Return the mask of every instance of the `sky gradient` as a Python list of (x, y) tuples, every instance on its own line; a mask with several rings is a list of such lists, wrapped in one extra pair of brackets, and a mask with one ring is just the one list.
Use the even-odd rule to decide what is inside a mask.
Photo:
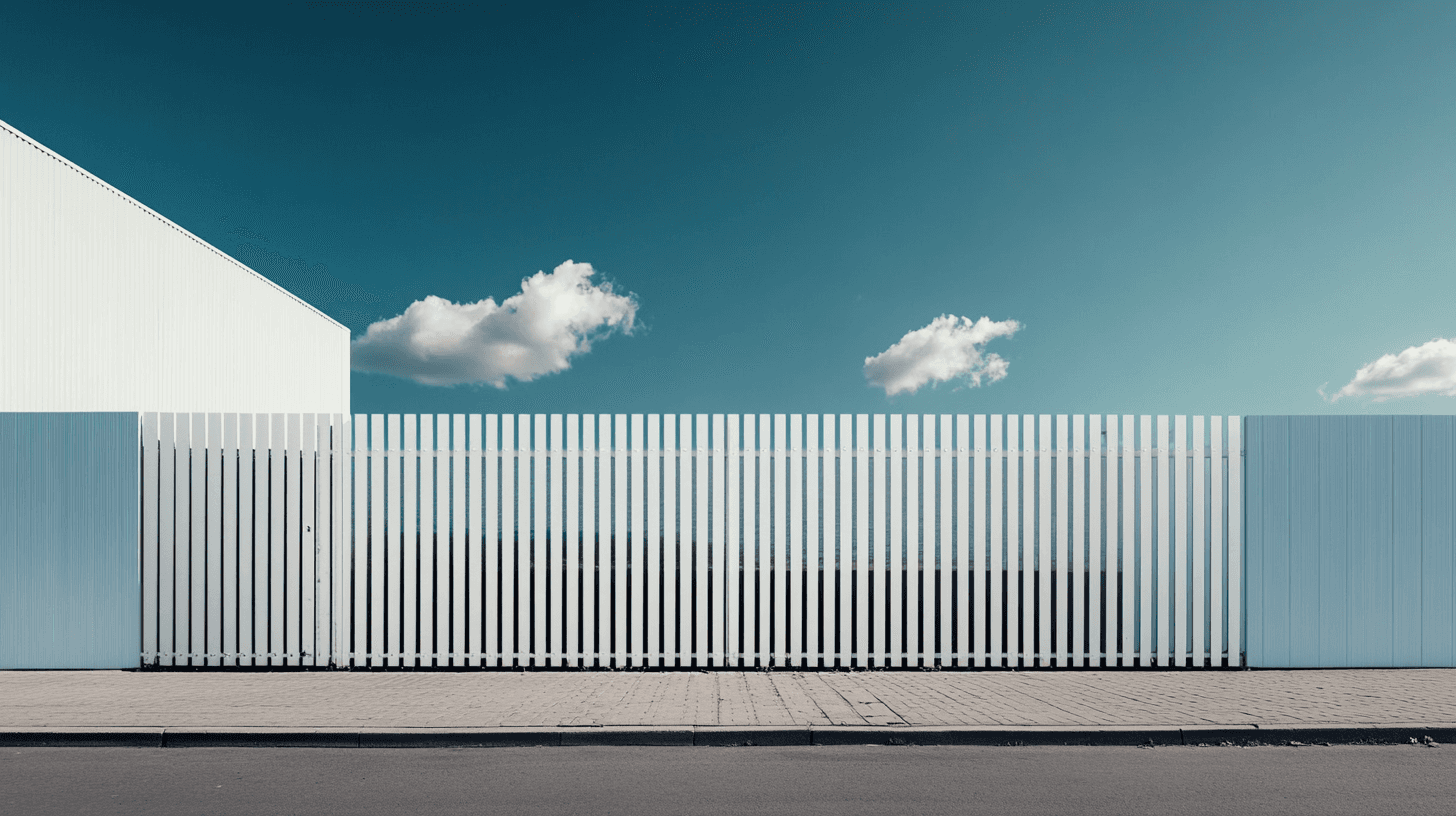
[[(295, 3), (286, 5), (101, 7), (60, 2), (0, 11), (0, 118), (365, 334), (370, 325), (434, 303), (442, 319), (510, 313), (460, 330), (487, 355), (527, 337), (535, 358), (474, 368), (502, 384), (427, 385), (385, 373), (353, 373), (355, 412), (1453, 413), (1456, 396), (1328, 399), (1378, 360), (1456, 333), (1456, 3), (670, 4)], [(957, 379), (865, 365), (942, 317), (937, 361), (960, 360)], [(1402, 359), (1440, 368), (1449, 358), (1456, 379), (1456, 344), (1435, 344)], [(583, 287), (573, 290), (552, 272), (570, 260)], [(1378, 380), (1403, 363), (1398, 358), (1363, 375)], [(530, 320), (505, 301), (537, 307)]]

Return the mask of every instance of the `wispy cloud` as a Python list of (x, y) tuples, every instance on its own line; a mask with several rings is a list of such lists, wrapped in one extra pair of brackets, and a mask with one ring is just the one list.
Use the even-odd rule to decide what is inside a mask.
[(1004, 379), (1010, 364), (996, 353), (983, 353), (984, 345), (997, 337), (1010, 337), (1022, 327), (1016, 320), (994, 321), (986, 316), (974, 321), (966, 317), (942, 315), (923, 328), (911, 331), (883, 352), (864, 361), (864, 374), (871, 385), (885, 390), (887, 397), (903, 392), (913, 393), (926, 384), (962, 379), (974, 387)]
[(522, 281), (521, 291), (498, 304), (491, 298), (461, 305), (432, 295), (411, 304), (402, 315), (373, 323), (352, 345), (353, 370), (389, 374), (429, 385), (485, 383), (504, 389), (509, 379), (525, 382), (570, 368), (572, 357), (589, 352), (593, 342), (617, 331), (630, 335), (636, 326), (637, 298), (632, 294), (617, 294), (609, 283), (593, 284), (594, 270), (589, 264), (566, 261), (550, 273), (540, 272)]
[[(1397, 354), (1388, 354), (1358, 369), (1353, 379), (1327, 399), (1332, 403), (1344, 397), (1371, 397), (1375, 403), (1394, 398), (1427, 395), (1456, 396), (1456, 339), (1436, 338), (1424, 344), (1408, 348)], [(1318, 392), (1324, 397), (1323, 387)]]

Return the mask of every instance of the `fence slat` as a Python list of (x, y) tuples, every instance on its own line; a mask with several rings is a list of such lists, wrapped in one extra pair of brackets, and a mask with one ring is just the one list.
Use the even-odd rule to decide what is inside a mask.
[(711, 452), (712, 472), (711, 477), (712, 489), (710, 505), (712, 518), (710, 539), (711, 545), (713, 584), (712, 588), (710, 618), (712, 634), (712, 661), (714, 666), (723, 667), (726, 660), (726, 640), (725, 633), (727, 622), (724, 614), (727, 588), (726, 527), (724, 518), (726, 503), (725, 474), (725, 416), (715, 413), (712, 417)]
[(788, 417), (788, 495), (789, 529), (788, 533), (789, 591), (787, 613), (789, 622), (788, 665), (797, 667), (805, 663), (803, 627), (806, 616), (804, 601), (805, 557), (803, 527), (804, 520), (803, 495), (803, 475), (806, 462), (803, 452), (803, 417), (797, 413)]
[(1227, 449), (1228, 486), (1227, 495), (1228, 504), (1227, 513), (1228, 581), (1227, 666), (1243, 666), (1242, 658), (1241, 583), (1236, 577), (1241, 575), (1242, 543), (1241, 481), (1243, 452), (1241, 422), (1239, 417), (1228, 416)]
[(680, 507), (678, 499), (679, 471), (679, 444), (677, 434), (678, 417), (673, 414), (664, 414), (663, 419), (663, 529), (664, 533), (663, 550), (663, 666), (680, 666), (678, 645), (679, 629), (677, 625), (679, 614), (679, 536), (681, 528)]
[(338, 668), (344, 665), (341, 635), (345, 606), (341, 605), (347, 588), (347, 580), (342, 577), (341, 560), (347, 539), (343, 523), (347, 516), (347, 504), (348, 490), (345, 486), (346, 460), (344, 441), (347, 437), (347, 416), (333, 413), (330, 417), (329, 452), (329, 556), (321, 562), (326, 566), (319, 578), (319, 614), (329, 623), (319, 627), (321, 641), (319, 647), (320, 654), (327, 654), (330, 666)]
[(853, 545), (854, 604), (855, 612), (853, 627), (855, 644), (853, 654), (853, 663), (862, 668), (868, 665), (870, 654), (869, 610), (870, 606), (869, 579), (871, 541), (869, 535), (869, 477), (868, 466), (871, 449), (869, 445), (869, 415), (857, 413), (855, 420), (854, 456), (855, 460), (855, 533)]
[(920, 482), (923, 462), (920, 439), (921, 416), (908, 413), (905, 417), (904, 441), (906, 460), (905, 493), (906, 515), (904, 613), (906, 666), (921, 666), (921, 628), (922, 592), (921, 580), (923, 537), (923, 513)]
[(743, 466), (741, 416), (729, 413), (726, 417), (726, 455), (727, 459), (726, 494), (726, 531), (727, 581), (724, 607), (726, 632), (725, 645), (727, 652), (724, 665), (741, 668), (744, 664), (743, 631), (738, 623), (743, 606), (740, 597), (744, 585), (742, 577), (743, 564), (742, 526)]
[(874, 565), (870, 583), (873, 597), (869, 614), (872, 618), (871, 649), (871, 661), (876, 668), (889, 665), (889, 647), (887, 637), (889, 574), (887, 562), (890, 556), (890, 541), (886, 527), (886, 472), (888, 468), (888, 447), (886, 437), (886, 415), (874, 414), (872, 421), (872, 455), (873, 483), (871, 508), (872, 526), (876, 533), (875, 540), (871, 542), (869, 552)]
[[(979, 668), (986, 666), (986, 634), (988, 603), (988, 540), (990, 521), (986, 495), (986, 481), (988, 477), (987, 460), (986, 416), (978, 414), (973, 417), (972, 493), (972, 513), (974, 553), (972, 558), (974, 570), (972, 580), (971, 639), (972, 665)], [(999, 581), (999, 573), (993, 570), (990, 574)], [(999, 504), (994, 511), (999, 516)], [(999, 548), (999, 540), (992, 540)]]
[(1174, 608), (1174, 629), (1173, 666), (1185, 666), (1188, 658), (1188, 623), (1187, 606), (1189, 602), (1188, 541), (1187, 531), (1188, 515), (1188, 454), (1186, 416), (1179, 415), (1174, 417), (1173, 464), (1173, 521), (1174, 531), (1171, 542), (1174, 548), (1174, 569), (1171, 597)]
[(755, 667), (771, 667), (770, 639), (772, 623), (769, 538), (771, 527), (770, 509), (771, 468), (769, 459), (771, 447), (769, 415), (760, 413), (757, 417), (756, 446), (753, 451), (755, 471), (757, 521), (753, 557), (754, 590), (757, 608), (755, 618), (757, 624), (754, 641)]
[(1035, 415), (1027, 414), (1022, 416), (1022, 470), (1020, 482), (1021, 532), (1021, 559), (1020, 563), (1021, 591), (1021, 665), (1028, 667), (1035, 665), (1036, 652), (1036, 589), (1037, 521), (1035, 496), (1037, 489)]
[(404, 414), (402, 420), (400, 460), (402, 471), (400, 499), (402, 579), (402, 632), (401, 649), (403, 665), (412, 667), (419, 666), (420, 645), (419, 641), (420, 511), (419, 495), (420, 491), (419, 469), (422, 458), (427, 462), (419, 453), (419, 416), (414, 414)]
[[(615, 477), (614, 464), (621, 457), (612, 457), (612, 416), (602, 413), (599, 417), (598, 440), (598, 506), (600, 515), (599, 534), (599, 572), (598, 615), (600, 631), (599, 649), (601, 665), (621, 667), (620, 656), (614, 649), (620, 649), (621, 631), (624, 621), (613, 604), (618, 593), (626, 591), (616, 573), (617, 548), (620, 530), (612, 523), (623, 514), (624, 508), (613, 503), (614, 493), (621, 490), (623, 480)], [(623, 441), (620, 430), (615, 441), (620, 452)]]
[[(549, 642), (551, 647), (546, 665), (564, 666), (564, 645), (566, 622), (563, 600), (565, 590), (564, 519), (563, 429), (561, 414), (552, 414), (549, 419), (550, 449), (549, 469), (548, 540), (550, 560), (548, 575)], [(473, 495), (468, 505), (473, 510), (479, 506), (478, 498)], [(471, 575), (473, 581), (478, 570), (472, 557)], [(479, 483), (473, 472), (469, 480), (472, 485)], [(472, 440), (478, 440), (478, 427), (472, 431)], [(474, 441), (472, 450), (478, 450), (478, 441)], [(479, 597), (472, 591), (471, 598)], [(477, 458), (473, 452), (471, 462)]]
[[(565, 418), (565, 500), (566, 504), (565, 535), (565, 652), (563, 665), (573, 667), (579, 665), (581, 648), (579, 598), (581, 587), (581, 549), (580, 540), (581, 520), (579, 507), (581, 499), (580, 415), (568, 414)], [(487, 506), (487, 525), (492, 517), (493, 509)], [(494, 539), (488, 535), (487, 540), (494, 546)]]
[(191, 420), (189, 414), (174, 414), (175, 461), (174, 468), (176, 489), (173, 504), (173, 527), (174, 543), (172, 561), (172, 634), (170, 638), (174, 662), (166, 665), (189, 665), (190, 615), (190, 503), (192, 480), (192, 467)]
[(302, 528), (300, 533), (299, 606), (300, 623), (299, 630), (299, 664), (307, 666), (317, 666), (315, 652), (316, 639), (315, 622), (315, 577), (319, 555), (316, 511), (317, 497), (317, 480), (316, 464), (318, 421), (319, 415), (311, 413), (301, 416), (300, 497), (300, 513)]
[(1156, 632), (1156, 654), (1154, 665), (1171, 666), (1170, 635), (1173, 620), (1172, 573), (1171, 522), (1172, 499), (1170, 492), (1170, 475), (1172, 468), (1171, 446), (1169, 436), (1169, 416), (1160, 414), (1157, 418), (1156, 435), (1152, 446), (1157, 473), (1155, 502), (1157, 547), (1154, 582), (1157, 594), (1156, 616), (1153, 621)]
[(774, 618), (772, 648), (772, 666), (786, 666), (788, 624), (786, 536), (787, 531), (786, 510), (786, 416), (776, 413), (773, 417), (773, 523), (770, 538), (772, 551), (773, 599)]
[(1192, 553), (1192, 635), (1191, 654), (1194, 667), (1203, 668), (1207, 657), (1205, 650), (1207, 640), (1204, 627), (1208, 618), (1205, 611), (1206, 595), (1205, 587), (1207, 575), (1205, 567), (1209, 552), (1205, 523), (1206, 455), (1205, 416), (1193, 416), (1192, 441), (1192, 488), (1193, 508), (1191, 549)]
[(629, 520), (630, 530), (628, 538), (630, 581), (629, 613), (630, 623), (630, 641), (628, 659), (631, 666), (644, 666), (647, 654), (646, 641), (646, 583), (647, 579), (644, 500), (645, 464), (644, 426), (642, 414), (632, 414), (629, 419), (631, 456), (630, 461)]
[[(1070, 666), (1084, 667), (1093, 651), (1089, 644), (1086, 609), (1087, 591), (1089, 583), (1086, 511), (1091, 509), (1085, 504), (1088, 468), (1098, 466), (1096, 460), (1086, 455), (1088, 448), (1086, 436), (1086, 416), (1074, 415), (1071, 419), (1071, 454), (1072, 526), (1070, 539), (1072, 562), (1072, 605), (1073, 617), (1069, 642)], [(1091, 573), (1098, 571), (1093, 563)]]
[(400, 415), (391, 414), (386, 416), (385, 428), (384, 479), (385, 552), (386, 618), (385, 644), (382, 651), (386, 665), (393, 667), (401, 665), (403, 618), (402, 601), (403, 582), (402, 567), (404, 540), (402, 523), (403, 485), (402, 475), (404, 459)]
[(158, 537), (157, 582), (157, 636), (158, 664), (162, 666), (175, 665), (175, 565), (176, 533), (177, 461), (178, 453), (175, 414), (163, 413), (158, 416), (158, 502), (157, 511)]
[(907, 665), (907, 652), (904, 615), (906, 542), (905, 519), (906, 483), (905, 415), (892, 414), (888, 416), (889, 478), (888, 495), (889, 505), (888, 570), (889, 630), (888, 639), (889, 665), (903, 667)]
[(1004, 633), (1003, 607), (1008, 598), (1005, 579), (1008, 561), (1005, 557), (1005, 498), (1009, 491), (1005, 487), (1006, 457), (1002, 453), (1010, 450), (1003, 438), (1006, 424), (1004, 415), (991, 415), (990, 420), (990, 481), (989, 516), (990, 542), (989, 548), (990, 590), (989, 596), (990, 622), (990, 665), (997, 667), (1006, 666), (1007, 651)]
[(821, 635), (821, 589), (824, 570), (824, 518), (821, 501), (820, 415), (813, 414), (806, 416), (806, 523), (807, 539), (806, 565), (808, 570), (805, 604), (806, 613), (805, 632), (808, 665), (815, 668), (823, 666), (824, 641)]
[(662, 667), (664, 663), (660, 607), (662, 600), (662, 559), (663, 533), (661, 524), (662, 506), (661, 500), (663, 453), (661, 442), (661, 414), (648, 414), (646, 418), (646, 558), (646, 637), (644, 665)]
[(1024, 460), (1022, 456), (1020, 415), (1008, 414), (1005, 420), (1007, 467), (1005, 491), (1006, 562), (1005, 621), (1007, 667), (1018, 667), (1023, 653), (1022, 622), (1021, 617), (1023, 606), (1021, 587), (1023, 566), (1022, 539), (1020, 508)]
[[(1056, 667), (1067, 667), (1070, 663), (1072, 633), (1081, 619), (1081, 605), (1072, 606), (1071, 571), (1073, 541), (1068, 508), (1069, 491), (1068, 470), (1069, 429), (1066, 415), (1056, 415), (1055, 420), (1055, 471), (1054, 475), (1055, 493), (1055, 534), (1053, 564), (1055, 568), (1053, 587), (1055, 615), (1053, 622), (1057, 651), (1054, 659)], [(1080, 583), (1082, 574), (1078, 557), (1079, 570), (1076, 574)], [(1080, 547), (1080, 538), (1075, 542)]]
[(955, 569), (954, 608), (957, 616), (954, 627), (954, 665), (963, 668), (970, 666), (970, 609), (972, 605), (970, 590), (970, 526), (973, 522), (970, 510), (970, 416), (960, 413), (955, 419), (955, 495), (956, 509), (954, 519), (955, 549)]
[(1052, 475), (1054, 469), (1052, 460), (1051, 415), (1038, 415), (1038, 480), (1037, 484), (1039, 519), (1037, 534), (1037, 562), (1035, 567), (1037, 599), (1037, 665), (1044, 667), (1050, 665), (1054, 653), (1051, 628), (1055, 603), (1053, 581), (1054, 569), (1053, 565), (1055, 532), (1052, 519), (1053, 499)]
[(1137, 582), (1136, 492), (1135, 487), (1136, 476), (1135, 443), (1135, 416), (1123, 415), (1121, 438), (1122, 442), (1121, 479), (1120, 491), (1123, 513), (1120, 541), (1120, 592), (1122, 601), (1121, 618), (1121, 666), (1128, 667), (1135, 665), (1134, 643), (1137, 633), (1137, 620), (1134, 616)]
[[(547, 577), (549, 573), (547, 518), (548, 499), (545, 492), (546, 438), (546, 415), (536, 414), (533, 418), (530, 461), (531, 465), (531, 582), (532, 590), (531, 665), (538, 667), (546, 665), (547, 643)], [(624, 504), (624, 499), (619, 499), (619, 505)], [(621, 492), (624, 486), (619, 486)]]
[[(480, 499), (482, 495), (480, 473), (483, 457), (480, 447), (480, 414), (469, 414), (466, 418), (466, 515), (463, 520), (466, 525), (464, 564), (466, 568), (466, 596), (462, 601), (466, 606), (466, 664), (473, 667), (480, 666), (485, 646), (480, 628), (486, 623), (483, 613), (485, 586), (482, 575), (486, 544), (480, 536), (484, 527), (480, 518)], [(561, 501), (561, 458), (556, 467), (556, 501)], [(554, 417), (556, 447), (561, 447), (561, 418)], [(561, 631), (556, 634), (556, 648), (561, 648)], [(561, 539), (561, 526), (556, 524), (556, 536)], [(561, 542), (557, 541), (556, 552), (561, 555)]]
[(204, 594), (207, 611), (205, 644), (206, 666), (220, 666), (223, 651), (222, 640), (223, 595), (222, 588), (222, 414), (210, 413), (205, 416), (206, 428), (205, 466), (206, 470), (206, 535), (202, 542), (206, 567)]
[[(581, 418), (582, 482), (581, 495), (582, 557), (583, 569), (581, 583), (582, 650), (584, 666), (598, 666), (599, 642), (597, 632), (597, 590), (598, 576), (596, 502), (598, 480), (596, 474), (597, 469), (595, 415), (585, 413)], [(508, 607), (503, 607), (503, 614), (510, 614)]]
[(1104, 621), (1112, 618), (1102, 615), (1107, 576), (1109, 569), (1108, 562), (1104, 557), (1104, 523), (1103, 474), (1104, 470), (1103, 415), (1089, 415), (1088, 444), (1088, 556), (1092, 573), (1089, 577), (1088, 606), (1088, 664), (1097, 667), (1111, 664), (1102, 662), (1104, 654), (1107, 650), (1102, 633)]

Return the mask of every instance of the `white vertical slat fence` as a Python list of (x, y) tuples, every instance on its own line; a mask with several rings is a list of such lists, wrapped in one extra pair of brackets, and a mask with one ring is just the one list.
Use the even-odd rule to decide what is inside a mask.
[(285, 415), (152, 413), (142, 416), (142, 660), (154, 666), (517, 667), (1043, 667), (1222, 666), (1240, 664), (1240, 443), (1238, 418), (1092, 415)]

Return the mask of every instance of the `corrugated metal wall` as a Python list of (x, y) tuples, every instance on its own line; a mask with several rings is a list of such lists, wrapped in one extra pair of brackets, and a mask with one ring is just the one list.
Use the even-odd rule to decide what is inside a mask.
[(138, 564), (138, 416), (133, 413), (0, 413), (0, 669), (83, 668), (128, 668), (140, 664), (140, 594)]
[(1260, 416), (1246, 418), (1247, 655), (1250, 666), (1285, 667), (1456, 666), (1456, 642), (1453, 507), (1456, 503), (1456, 447), (1456, 416)]
[(0, 367), (6, 386), (0, 390), (0, 411), (147, 411), (347, 412), (349, 408), (349, 330), (180, 227), (0, 121)]

